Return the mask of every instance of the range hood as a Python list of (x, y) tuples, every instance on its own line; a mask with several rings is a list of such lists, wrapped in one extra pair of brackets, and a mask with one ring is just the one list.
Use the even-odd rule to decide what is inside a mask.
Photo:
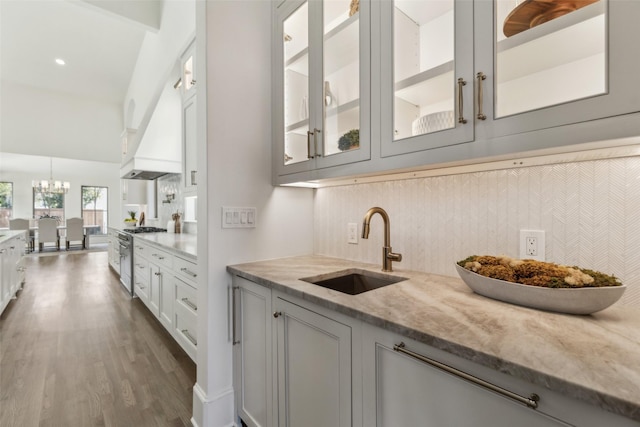
[(153, 180), (171, 173), (181, 173), (181, 162), (177, 161), (153, 159), (149, 158), (134, 157), (124, 164), (120, 170), (120, 178), (125, 179)]

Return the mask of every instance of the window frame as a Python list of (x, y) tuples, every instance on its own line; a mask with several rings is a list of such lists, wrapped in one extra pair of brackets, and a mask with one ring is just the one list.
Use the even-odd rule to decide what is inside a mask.
[[(105, 191), (106, 204), (106, 208), (104, 210), (100, 210), (100, 212), (103, 212), (104, 218), (104, 226), (100, 224), (100, 232), (95, 234), (103, 236), (107, 234), (108, 221), (109, 205), (109, 186), (91, 185), (81, 185), (80, 197), (81, 217), (85, 226), (87, 225), (85, 221), (85, 215), (84, 193), (86, 188), (94, 188), (101, 189)], [(88, 209), (87, 211), (99, 212), (96, 210)], [(96, 224), (89, 224), (92, 225), (98, 225)], [(95, 221), (95, 215), (94, 218)]]
[[(9, 195), (9, 206), (3, 206), (0, 202), (0, 210), (6, 210), (10, 213), (6, 216), (4, 215), (0, 216), (0, 228), (9, 228), (9, 220), (14, 219), (14, 185), (13, 181), (0, 181), (0, 184), (8, 184), (10, 188)], [(6, 225), (3, 223), (6, 217)]]

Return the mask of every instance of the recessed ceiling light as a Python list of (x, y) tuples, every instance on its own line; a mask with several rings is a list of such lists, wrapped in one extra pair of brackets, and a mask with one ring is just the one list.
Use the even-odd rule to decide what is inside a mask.
[(56, 58), (55, 60), (56, 64), (61, 65), (61, 66), (66, 64), (66, 63), (63, 59), (59, 58)]

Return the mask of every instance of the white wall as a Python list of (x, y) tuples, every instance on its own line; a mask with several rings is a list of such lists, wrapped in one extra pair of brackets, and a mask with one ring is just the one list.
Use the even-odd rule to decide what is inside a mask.
[[(118, 177), (119, 163), (110, 163), (57, 158), (53, 158), (53, 176), (54, 180), (69, 181), (71, 186), (70, 190), (65, 196), (65, 218), (81, 217), (81, 186), (108, 186), (108, 206), (109, 224), (119, 226), (122, 221), (120, 214), (121, 205), (120, 200), (120, 181)], [(8, 181), (13, 182), (14, 198), (14, 218), (33, 218), (32, 180), (39, 179), (50, 179), (50, 162), (48, 157), (21, 155), (0, 152), (0, 181)]]
[(36, 155), (61, 157), (75, 159), (86, 159), (105, 162), (120, 162), (120, 134), (123, 130), (122, 105), (58, 92), (49, 91), (2, 80), (1, 117), (0, 139), (1, 143), (0, 151)]
[(318, 254), (380, 264), (383, 230), (382, 222), (377, 215), (372, 221), (370, 238), (355, 245), (346, 244), (347, 222), (356, 222), (361, 232), (363, 215), (371, 206), (380, 206), (388, 212), (391, 220), (391, 243), (394, 251), (403, 254), (403, 262), (394, 264), (394, 270), (410, 269), (458, 277), (453, 263), (474, 254), (503, 254), (519, 257), (519, 229), (540, 229), (546, 232), (546, 259), (553, 262), (589, 268), (616, 275), (629, 287), (619, 303), (640, 308), (640, 157), (630, 157), (514, 169), (319, 189), (315, 196), (314, 252)]
[[(310, 189), (277, 188), (271, 187), (271, 39), (271, 3), (266, 1), (211, 1), (198, 5), (204, 10), (197, 15), (206, 17), (206, 37), (198, 21), (198, 52), (205, 48), (202, 42), (207, 41), (206, 88), (198, 82), (198, 113), (202, 114), (204, 97), (207, 101), (206, 120), (207, 129), (206, 156), (200, 155), (199, 172), (206, 169), (207, 176), (199, 179), (207, 185), (198, 186), (199, 218), (207, 219), (198, 223), (198, 247), (199, 273), (208, 277), (199, 290), (198, 299), (204, 308), (199, 307), (197, 384), (194, 400), (194, 419), (199, 426), (229, 426), (234, 422), (234, 408), (232, 378), (232, 347), (229, 334), (229, 288), (232, 280), (225, 270), (228, 264), (301, 254), (310, 254), (312, 250), (313, 193)], [(257, 208), (257, 227), (253, 229), (221, 229), (221, 206), (251, 206)]]

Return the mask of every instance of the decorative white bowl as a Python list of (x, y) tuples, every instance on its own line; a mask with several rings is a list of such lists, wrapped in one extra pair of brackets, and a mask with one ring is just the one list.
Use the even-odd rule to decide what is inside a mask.
[(412, 122), (412, 135), (414, 136), (437, 131), (454, 127), (454, 111), (441, 111), (422, 116)]
[(476, 293), (491, 298), (528, 307), (569, 314), (590, 314), (605, 309), (620, 299), (626, 288), (626, 285), (605, 287), (565, 288), (551, 288), (526, 285), (491, 278), (475, 273), (456, 264), (456, 268), (463, 281)]

